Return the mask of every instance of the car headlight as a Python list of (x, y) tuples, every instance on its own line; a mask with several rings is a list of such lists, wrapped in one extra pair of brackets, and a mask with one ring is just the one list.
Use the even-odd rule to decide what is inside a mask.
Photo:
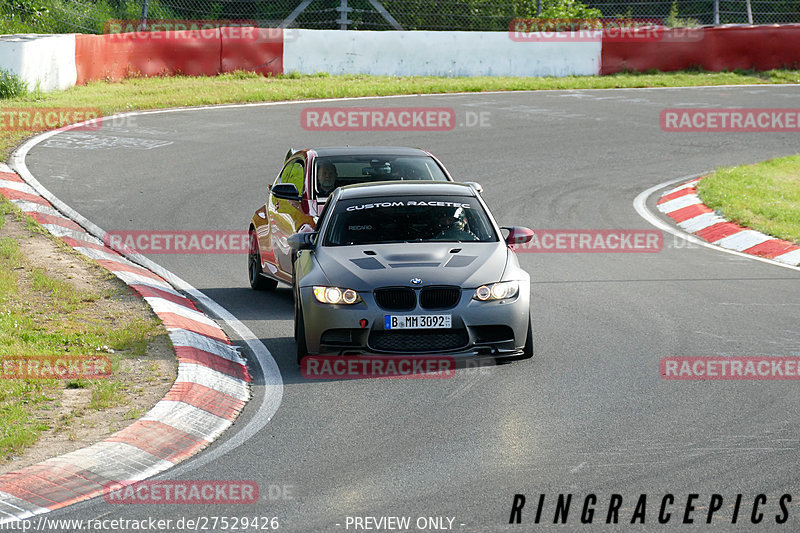
[(477, 288), (475, 292), (474, 298), (481, 301), (499, 300), (511, 298), (515, 297), (518, 293), (519, 289), (519, 283), (516, 281), (507, 281), (484, 285)]
[(314, 295), (318, 302), (329, 304), (344, 304), (349, 305), (358, 302), (360, 299), (357, 292), (351, 289), (335, 287), (319, 286), (314, 286), (313, 289)]

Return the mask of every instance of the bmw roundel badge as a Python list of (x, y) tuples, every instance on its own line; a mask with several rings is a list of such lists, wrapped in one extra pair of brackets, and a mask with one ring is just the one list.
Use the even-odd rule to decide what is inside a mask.
[(422, 279), (420, 278), (413, 278), (409, 281), (414, 285), (419, 285), (422, 283)]

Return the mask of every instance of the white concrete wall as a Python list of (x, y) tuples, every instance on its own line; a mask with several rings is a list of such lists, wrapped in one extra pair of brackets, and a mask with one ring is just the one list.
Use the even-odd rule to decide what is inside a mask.
[(74, 34), (58, 35), (32, 35), (6, 35), (0, 36), (0, 67), (15, 73), (27, 82), (30, 90), (36, 89), (37, 83), (43, 91), (50, 91), (58, 89), (65, 89), (75, 85), (77, 76), (75, 57), (75, 38)]
[(312, 30), (296, 29), (294, 39), (284, 42), (284, 72), (345, 74), (356, 73), (379, 75), (484, 76), (544, 76), (599, 75), (601, 61), (601, 39), (558, 43), (547, 39), (530, 42), (512, 41), (509, 32), (370, 31)]

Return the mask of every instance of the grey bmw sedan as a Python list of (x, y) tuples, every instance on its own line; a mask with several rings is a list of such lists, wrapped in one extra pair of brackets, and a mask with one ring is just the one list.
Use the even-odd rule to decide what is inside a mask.
[(307, 355), (360, 355), (365, 354), (410, 355), (447, 354), (455, 359), (484, 358), (513, 359), (530, 358), (533, 354), (529, 300), (531, 276), (520, 267), (512, 246), (530, 241), (534, 232), (522, 227), (499, 228), (475, 187), (458, 183), (405, 181), (372, 183), (339, 188), (330, 196), (314, 232), (294, 234), (288, 239), (296, 254), (294, 269), (295, 333), (298, 363)]

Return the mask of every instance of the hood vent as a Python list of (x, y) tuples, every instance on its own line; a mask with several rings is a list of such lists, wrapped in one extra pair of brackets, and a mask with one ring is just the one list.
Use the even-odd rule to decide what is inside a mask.
[(474, 256), (470, 256), (454, 255), (445, 265), (445, 267), (453, 267), (458, 268), (467, 266), (471, 264), (478, 257)]
[(437, 263), (425, 262), (406, 262), (404, 263), (390, 263), (389, 266), (393, 268), (416, 267), (422, 268), (429, 267), (437, 267), (441, 264)]
[(386, 267), (379, 261), (373, 257), (367, 257), (365, 258), (355, 259), (351, 259), (352, 263), (361, 268), (367, 270), (372, 270), (385, 269)]

